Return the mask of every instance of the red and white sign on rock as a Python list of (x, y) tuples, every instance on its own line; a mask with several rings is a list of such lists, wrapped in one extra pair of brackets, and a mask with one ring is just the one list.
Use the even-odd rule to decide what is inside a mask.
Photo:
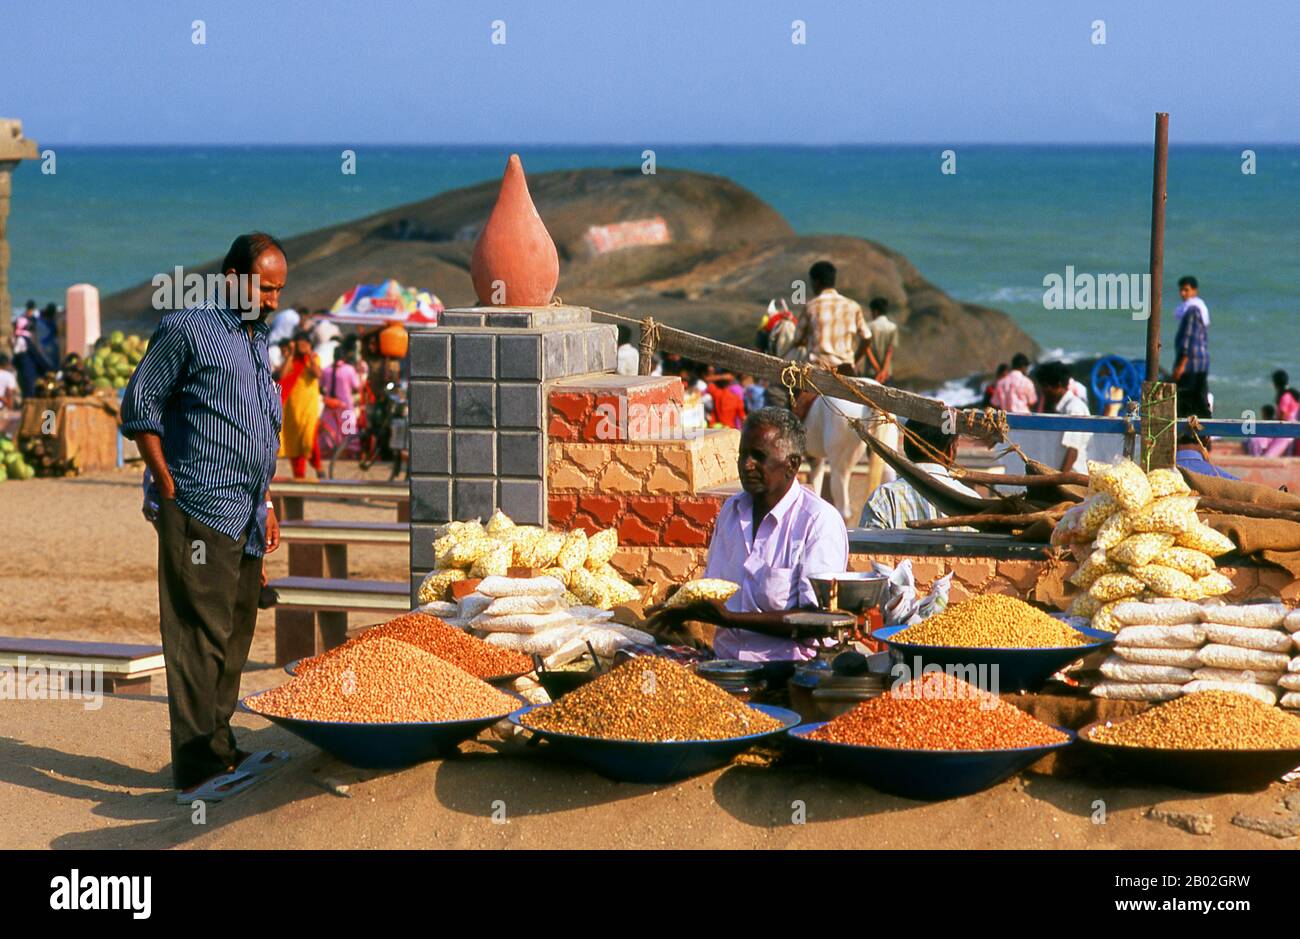
[(670, 243), (672, 238), (664, 218), (657, 216), (652, 218), (634, 220), (589, 227), (584, 237), (592, 253), (597, 255), (631, 247)]

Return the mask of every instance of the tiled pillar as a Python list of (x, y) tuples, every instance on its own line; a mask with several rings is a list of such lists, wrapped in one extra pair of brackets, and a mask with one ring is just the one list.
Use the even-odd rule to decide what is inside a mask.
[(432, 544), (434, 527), (452, 520), (487, 519), (498, 507), (521, 524), (545, 525), (547, 445), (545, 384), (559, 378), (613, 371), (618, 338), (615, 325), (592, 323), (589, 308), (554, 306), (537, 308), (488, 307), (445, 311), (437, 328), (412, 332), (410, 347), (410, 479), (412, 595), (434, 562)]

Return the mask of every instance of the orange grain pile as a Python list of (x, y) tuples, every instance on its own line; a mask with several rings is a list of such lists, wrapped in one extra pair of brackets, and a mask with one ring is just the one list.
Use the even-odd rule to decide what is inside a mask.
[(297, 673), (301, 674), (347, 649), (354, 648), (359, 644), (382, 638), (404, 642), (438, 657), (479, 678), (492, 679), (503, 676), (524, 674), (532, 670), (533, 665), (529, 657), (521, 653), (495, 646), (447, 624), (439, 618), (425, 613), (414, 612), (399, 616), (387, 622), (370, 628), (339, 646), (315, 657), (302, 660), (297, 667)]
[(381, 637), (339, 649), (312, 668), (301, 673), (283, 685), (249, 698), (248, 706), (258, 712), (297, 719), (361, 723), (436, 722), (503, 716), (519, 707), (520, 702), (439, 657), (404, 642)]
[(810, 734), (809, 739), (838, 743), (895, 749), (948, 750), (993, 750), (1043, 746), (1066, 742), (1069, 737), (1002, 700), (955, 677), (942, 673), (929, 673), (877, 698), (863, 702)]

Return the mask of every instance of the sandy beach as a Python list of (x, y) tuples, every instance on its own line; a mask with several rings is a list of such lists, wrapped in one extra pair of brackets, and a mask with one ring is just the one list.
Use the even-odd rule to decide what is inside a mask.
[[(6, 827), (0, 848), (145, 847), (338, 848), (350, 847), (713, 848), (1287, 848), (1296, 839), (1281, 840), (1231, 824), (1237, 813), (1280, 821), (1292, 784), (1249, 795), (1199, 796), (1167, 789), (1122, 787), (1030, 774), (971, 797), (930, 806), (888, 796), (860, 784), (824, 775), (806, 764), (738, 765), (666, 788), (619, 784), (488, 736), (464, 747), (462, 756), (395, 772), (355, 771), (256, 716), (236, 715), (245, 748), (284, 747), (294, 758), (278, 775), (228, 803), (210, 806), (205, 825), (192, 822), (190, 809), (173, 803), (168, 769), (166, 688), (156, 677), (151, 697), (107, 696), (97, 711), (77, 701), (3, 701), (0, 712), (0, 816), (24, 822)], [(158, 635), (153, 532), (139, 515), (138, 468), (67, 479), (7, 483), (7, 539), (0, 557), (0, 587), (5, 599), (4, 633), (11, 635), (153, 643)], [(243, 691), (259, 691), (285, 680), (273, 660), (272, 613), (262, 612)], [(406, 557), (399, 548), (362, 548), (352, 554), (354, 576), (395, 579), (405, 574)], [(1212, 814), (1214, 834), (1198, 837), (1143, 815), (1150, 807)], [(335, 518), (390, 518), (392, 508), (332, 505), (322, 511)], [(806, 805), (806, 824), (791, 824), (796, 799)], [(285, 573), (281, 551), (268, 562), (271, 577)], [(1106, 824), (1093, 823), (1096, 799), (1106, 803)], [(505, 804), (506, 824), (492, 820), (497, 801)]]

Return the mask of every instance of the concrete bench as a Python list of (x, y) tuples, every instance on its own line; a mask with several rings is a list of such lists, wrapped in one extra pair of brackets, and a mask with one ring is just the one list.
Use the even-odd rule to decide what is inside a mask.
[(270, 498), (275, 504), (277, 516), (282, 522), (304, 519), (304, 504), (306, 500), (339, 502), (372, 501), (392, 502), (396, 508), (396, 521), (409, 523), (409, 486), (405, 483), (374, 482), (363, 480), (321, 480), (313, 481), (275, 478), (270, 485)]
[[(26, 670), (26, 677), (16, 673), (14, 680), (26, 686), (34, 668), (44, 670), (46, 678), (46, 694), (79, 691), (84, 694), (97, 690), (110, 693), (150, 694), (152, 676), (164, 673), (163, 650), (162, 646), (84, 641), (8, 637), (0, 637), (0, 667)], [(49, 687), (49, 677), (59, 677), (60, 688)], [(100, 680), (92, 676), (95, 669), (100, 670)]]
[(315, 655), (347, 640), (348, 612), (367, 612), (388, 618), (411, 610), (411, 593), (409, 583), (291, 575), (271, 581), (269, 585), (276, 590), (279, 598), (275, 611), (275, 627), (276, 665), (282, 665), (299, 658)]
[(353, 544), (372, 545), (387, 545), (410, 548), (410, 528), (408, 523), (396, 522), (305, 520), (300, 519), (281, 522), (281, 541), (287, 545), (288, 572), (290, 576), (343, 579), (348, 579), (348, 546)]

